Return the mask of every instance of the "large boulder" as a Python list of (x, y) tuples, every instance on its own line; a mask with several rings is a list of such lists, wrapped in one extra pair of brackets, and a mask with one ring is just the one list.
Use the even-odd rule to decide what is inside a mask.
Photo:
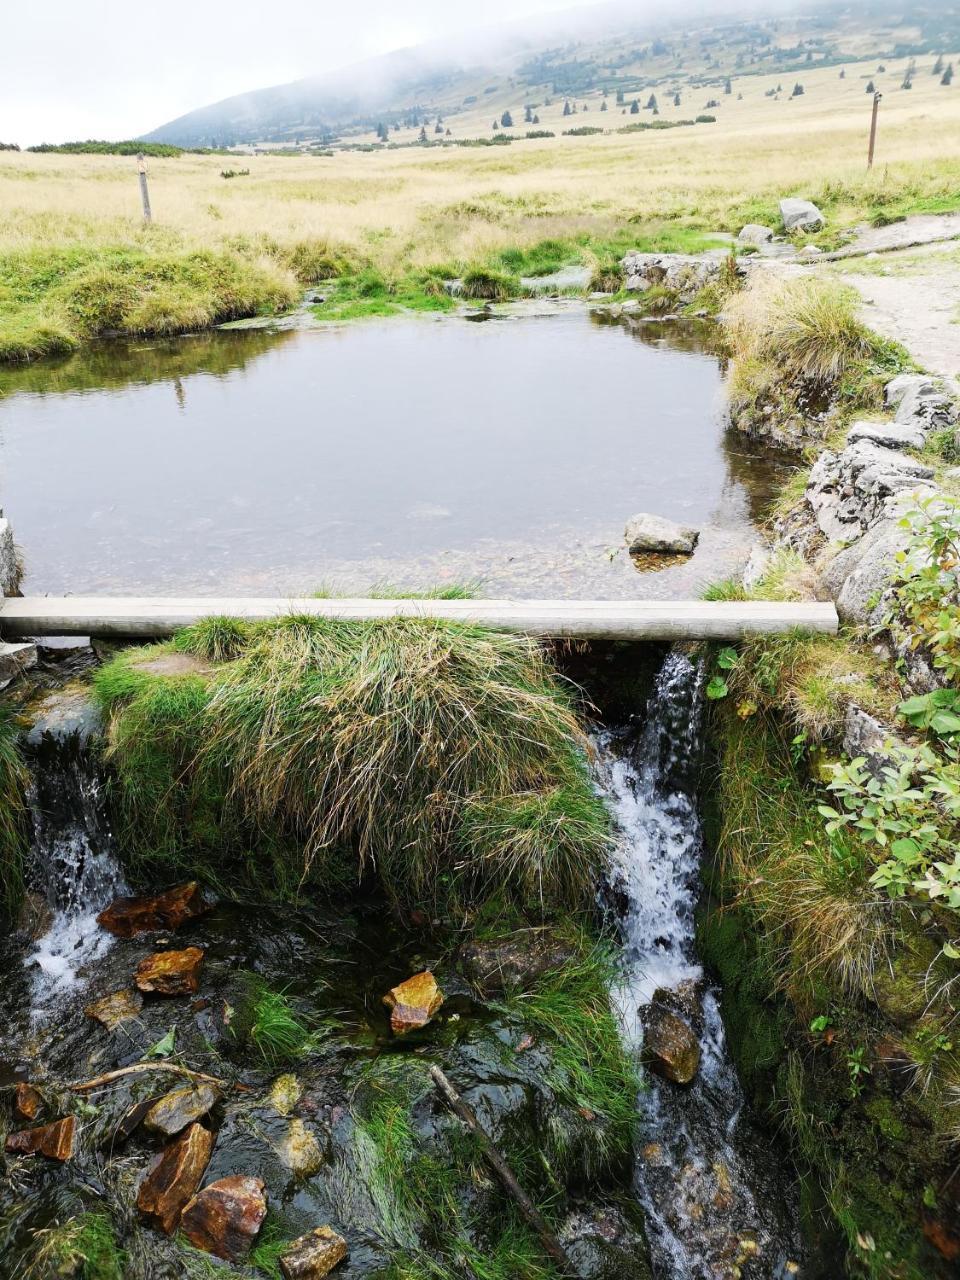
[(687, 1022), (663, 1003), (656, 1002), (642, 1008), (641, 1014), (644, 1030), (643, 1056), (652, 1071), (671, 1082), (682, 1085), (689, 1085), (696, 1076), (700, 1062), (700, 1047), (696, 1034)]
[(143, 932), (162, 929), (173, 929), (208, 912), (211, 908), (199, 884), (195, 881), (180, 885), (155, 895), (117, 898), (97, 916), (98, 923), (117, 936), (127, 939)]
[(190, 1126), (153, 1160), (139, 1189), (137, 1200), (137, 1208), (143, 1216), (156, 1222), (168, 1235), (172, 1235), (180, 1219), (182, 1210), (197, 1190), (213, 1149), (214, 1136), (198, 1122)]
[(785, 231), (789, 234), (798, 231), (816, 231), (825, 226), (825, 217), (815, 204), (807, 200), (796, 198), (785, 198), (780, 201), (780, 211)]
[(689, 555), (695, 550), (699, 537), (699, 531), (654, 514), (642, 513), (631, 517), (625, 528), (625, 539), (631, 555), (654, 554), (666, 554)]
[(625, 289), (642, 293), (653, 287), (662, 287), (674, 293), (678, 304), (686, 304), (692, 301), (701, 290), (719, 277), (726, 255), (694, 255), (641, 253), (633, 250), (622, 259)]
[(241, 1175), (222, 1178), (208, 1185), (195, 1195), (183, 1209), (180, 1224), (181, 1231), (195, 1247), (232, 1263), (240, 1263), (245, 1260), (266, 1216), (267, 1206), (264, 1181), (258, 1177)]

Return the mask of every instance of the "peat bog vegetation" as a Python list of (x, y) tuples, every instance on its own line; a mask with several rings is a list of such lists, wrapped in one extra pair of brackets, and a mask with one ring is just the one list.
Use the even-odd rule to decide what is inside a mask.
[[(441, 1106), (428, 1068), (443, 1068), (584, 1280), (849, 1278), (948, 1280), (960, 1261), (960, 852), (960, 443), (952, 395), (920, 378), (908, 351), (864, 327), (853, 291), (805, 265), (784, 273), (725, 270), (689, 306), (719, 317), (733, 428), (788, 449), (795, 474), (776, 499), (757, 566), (706, 591), (711, 600), (823, 599), (847, 550), (870, 565), (876, 524), (892, 551), (852, 608), (843, 579), (839, 636), (782, 635), (670, 654), (623, 645), (552, 645), (460, 623), (416, 617), (359, 623), (292, 615), (262, 625), (213, 616), (163, 642), (52, 653), (5, 694), (0, 713), (0, 913), (3, 917), (0, 1076), (6, 1160), (0, 1191), (0, 1272), (28, 1280), (323, 1276), (290, 1268), (291, 1248), (319, 1226), (346, 1280), (566, 1280), (524, 1203), (496, 1177), (477, 1135)], [(30, 390), (62, 390), (54, 357), (90, 342), (98, 355), (73, 391), (111, 382), (109, 336), (168, 335), (311, 305), (318, 320), (350, 321), (519, 298), (525, 278), (586, 266), (591, 288), (619, 298), (627, 249), (697, 253), (752, 222), (778, 226), (778, 199), (792, 193), (817, 201), (827, 226), (798, 242), (833, 250), (859, 225), (960, 208), (960, 161), (941, 145), (960, 108), (935, 76), (884, 104), (882, 164), (863, 171), (863, 115), (833, 65), (812, 68), (796, 101), (771, 103), (774, 77), (744, 78), (745, 106), (709, 125), (518, 139), (516, 144), (253, 156), (226, 182), (223, 156), (185, 153), (152, 157), (153, 226), (130, 213), (135, 176), (128, 156), (0, 151), (0, 360), (24, 366)], [(689, 960), (669, 912), (695, 937), (704, 969), (641, 1006), (642, 1045), (615, 1012), (637, 903), (615, 869), (624, 849), (655, 867), (664, 925), (642, 953), (673, 966)], [(780, 1177), (764, 1189), (788, 1224), (780, 1240), (748, 1214), (755, 1192), (732, 1140), (742, 1121)], [(721, 1138), (713, 1147), (690, 1123), (688, 1157), (674, 1162), (663, 1128), (697, 1090)], [(862, 493), (844, 467), (855, 422), (878, 482)], [(842, 538), (824, 516), (836, 474), (850, 476)], [(636, 816), (625, 820), (602, 770), (620, 761)], [(246, 1205), (210, 1243), (216, 1189)], [(669, 1188), (662, 1222), (640, 1208), (649, 1175)], [(674, 313), (678, 296), (653, 287), (640, 309)], [(683, 672), (685, 702), (658, 701), (668, 672)], [(731, 1058), (740, 1077), (729, 1094), (709, 1093)], [(423, 597), (467, 598), (475, 588), (446, 584)], [(719, 997), (726, 1035), (704, 1031)], [(676, 862), (681, 845), (702, 864), (693, 876)], [(165, 1176), (169, 1218), (149, 1199)], [(888, 494), (890, 465), (911, 478)]]

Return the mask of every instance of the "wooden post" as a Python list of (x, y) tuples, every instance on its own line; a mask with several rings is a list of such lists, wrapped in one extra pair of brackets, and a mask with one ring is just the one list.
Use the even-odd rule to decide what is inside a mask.
[(149, 196), (145, 161), (145, 157), (143, 153), (139, 153), (137, 157), (140, 190), (141, 194), (144, 223), (150, 224), (152, 220), (152, 215)]
[(873, 97), (871, 127), (870, 134), (868, 154), (868, 169), (873, 167), (877, 130), (879, 106), (882, 96), (881, 92), (875, 92)]

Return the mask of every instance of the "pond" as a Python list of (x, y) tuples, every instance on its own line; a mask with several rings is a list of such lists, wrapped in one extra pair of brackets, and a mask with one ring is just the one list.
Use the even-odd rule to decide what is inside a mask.
[[(24, 593), (305, 594), (324, 588), (362, 594), (376, 583), (410, 587), (469, 581), (493, 596), (688, 597), (743, 564), (768, 499), (782, 479), (782, 468), (724, 427), (722, 360), (711, 346), (710, 326), (615, 321), (577, 304), (538, 306), (478, 323), (461, 316), (401, 319), (282, 332), (237, 329), (166, 341), (98, 344), (66, 361), (0, 371), (0, 501), (24, 554)], [(696, 555), (653, 572), (634, 566), (622, 541), (625, 521), (644, 510), (696, 525), (702, 532)]]

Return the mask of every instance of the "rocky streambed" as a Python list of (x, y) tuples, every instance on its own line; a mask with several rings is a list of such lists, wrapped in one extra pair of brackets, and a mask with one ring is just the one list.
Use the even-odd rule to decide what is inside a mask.
[[(800, 1257), (789, 1172), (769, 1159), (769, 1139), (748, 1120), (725, 1050), (715, 995), (697, 965), (691, 930), (700, 846), (694, 786), (700, 684), (695, 663), (670, 657), (645, 705), (653, 654), (627, 689), (615, 679), (621, 726), (597, 738), (598, 779), (617, 820), (618, 854), (596, 909), (618, 942), (598, 961), (574, 931), (475, 916), (455, 922), (395, 911), (371, 892), (295, 908), (236, 901), (193, 883), (159, 885), (137, 898), (124, 880), (96, 718), (77, 683), (39, 699), (23, 739), (32, 777), (31, 907), (2, 945), (0, 1072), (7, 1132), (0, 1223), (4, 1275), (147, 1278), (222, 1274), (407, 1278), (544, 1279), (561, 1274), (472, 1134), (439, 1094), (430, 1068), (440, 1069), (543, 1214), (573, 1273), (587, 1280), (795, 1275)], [(687, 1055), (679, 1068), (663, 1036), (667, 1005)], [(608, 654), (579, 659), (609, 681)]]

